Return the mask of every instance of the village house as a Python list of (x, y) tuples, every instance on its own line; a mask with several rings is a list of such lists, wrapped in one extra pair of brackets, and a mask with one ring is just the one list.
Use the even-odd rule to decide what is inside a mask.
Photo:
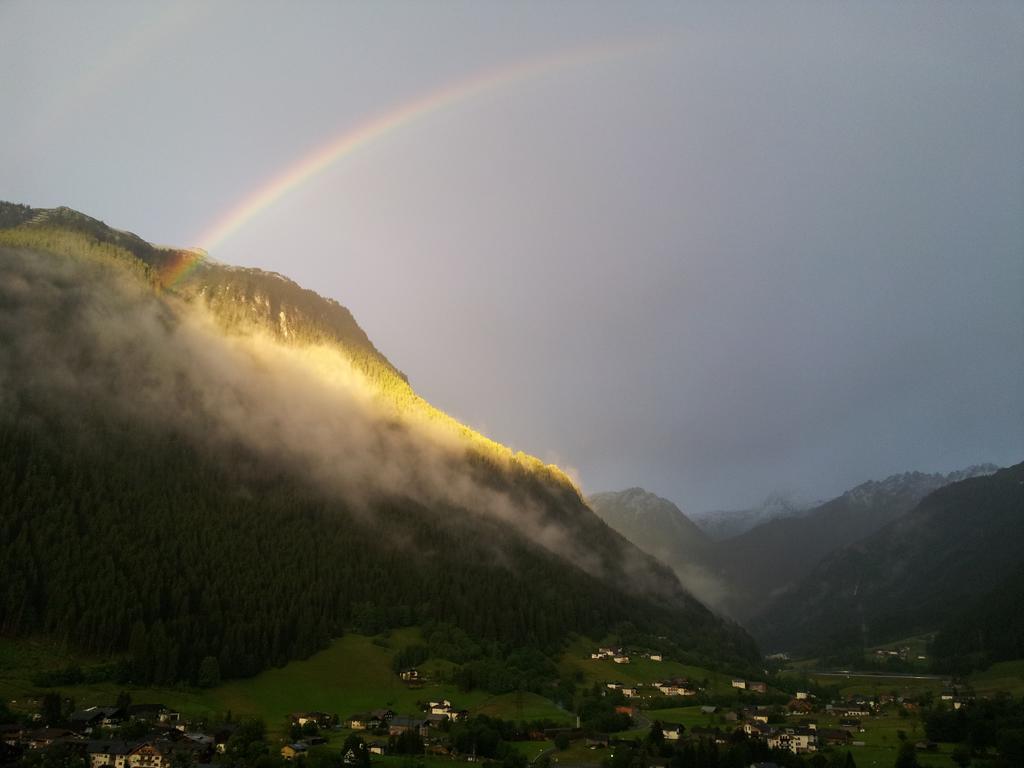
[(624, 687), (620, 690), (624, 696), (628, 698), (635, 698), (641, 695), (637, 688), (629, 687)]
[(399, 675), (403, 681), (414, 681), (419, 680), (420, 674), (418, 670), (414, 668), (401, 671)]
[(380, 755), (384, 755), (386, 750), (386, 743), (379, 740), (374, 740), (366, 743), (367, 749), (371, 754)]
[(819, 742), (829, 746), (849, 746), (852, 742), (852, 735), (848, 730), (842, 729), (822, 729), (818, 734)]
[(333, 723), (333, 718), (329, 714), (321, 712), (297, 712), (290, 715), (291, 722), (301, 727), (308, 723), (312, 723), (319, 728), (329, 728)]
[(22, 734), (22, 726), (15, 724), (0, 724), (0, 742), (12, 747), (18, 746), (21, 740)]
[(808, 713), (814, 710), (811, 702), (807, 700), (793, 699), (788, 702), (787, 707), (788, 711), (793, 714), (802, 713)]
[(746, 689), (747, 685), (746, 681), (741, 679), (733, 679), (731, 682), (731, 687), (739, 689), (744, 690)]
[(768, 707), (762, 707), (746, 707), (743, 711), (743, 716), (749, 720), (762, 723), (767, 724), (769, 711)]
[(760, 723), (752, 721), (745, 721), (741, 726), (743, 733), (749, 737), (755, 738), (764, 735), (765, 730), (762, 728)]
[(137, 746), (129, 752), (126, 761), (128, 768), (163, 768), (164, 765), (170, 765), (170, 754), (165, 755), (163, 750), (151, 743), (144, 743)]
[(428, 704), (426, 709), (429, 714), (450, 716), (453, 708), (451, 702), (447, 700), (441, 700), (439, 701), (430, 701)]
[(677, 723), (661, 722), (661, 728), (664, 738), (669, 741), (676, 741), (681, 739), (685, 732), (685, 727), (682, 725)]
[(367, 713), (358, 713), (350, 716), (345, 722), (348, 728), (354, 731), (361, 731), (369, 729), (369, 722), (371, 718), (371, 715)]
[(831, 711), (832, 715), (847, 717), (868, 717), (871, 713), (869, 709), (861, 705), (843, 706), (826, 705), (826, 710)]
[(125, 741), (92, 741), (87, 744), (86, 751), (91, 768), (101, 768), (106, 765), (115, 768), (125, 768), (128, 754), (134, 747)]
[(651, 654), (649, 657), (651, 661), (658, 662), (664, 661), (663, 660), (663, 656), (660, 654)]
[(233, 723), (226, 723), (218, 727), (213, 734), (215, 751), (221, 754), (225, 753), (227, 743), (239, 726)]
[(280, 753), (281, 757), (285, 760), (291, 761), (305, 756), (308, 751), (308, 745), (303, 742), (294, 742), (296, 743), (287, 744), (281, 748)]
[(630, 664), (630, 657), (623, 655), (613, 657), (614, 663), (619, 664)]
[(674, 679), (656, 683), (654, 685), (664, 696), (692, 696), (697, 694), (697, 690), (689, 681), (681, 679)]
[(67, 729), (53, 728), (44, 728), (21, 734), (21, 743), (31, 749), (39, 749), (49, 746), (54, 743), (65, 741), (81, 741), (81, 736)]
[(817, 751), (817, 733), (811, 729), (797, 728), (784, 728), (769, 733), (766, 740), (768, 746), (773, 749), (788, 750), (795, 754), (801, 754)]
[(747, 683), (747, 689), (762, 694), (767, 692), (767, 688), (766, 683), (762, 682), (752, 681)]
[(87, 733), (91, 732), (94, 728), (102, 726), (113, 726), (119, 724), (124, 716), (121, 708), (110, 706), (104, 707), (95, 706), (74, 712), (69, 716), (68, 721), (71, 728)]
[(198, 745), (201, 749), (210, 750), (214, 749), (216, 742), (215, 736), (196, 731), (184, 733), (184, 740), (191, 744)]
[(107, 765), (113, 768), (165, 768), (171, 764), (173, 753), (182, 753), (187, 755), (186, 762), (193, 762), (201, 755), (208, 755), (212, 746), (213, 738), (202, 734), (193, 734), (201, 739), (188, 739), (175, 743), (166, 740), (137, 742), (111, 741), (92, 741), (87, 744), (86, 751), (91, 768), (102, 768)]
[(429, 727), (437, 729), (442, 727), (443, 723), (451, 719), (456, 719), (450, 715), (444, 715), (428, 713), (423, 716), (423, 718), (427, 723)]
[(429, 732), (429, 721), (421, 717), (394, 716), (389, 722), (388, 727), (389, 735), (393, 736), (397, 736), (407, 732), (415, 732), (420, 736), (426, 738)]
[(167, 711), (165, 707), (161, 704), (134, 704), (127, 706), (126, 715), (130, 720), (135, 721), (152, 723), (161, 722), (161, 715)]

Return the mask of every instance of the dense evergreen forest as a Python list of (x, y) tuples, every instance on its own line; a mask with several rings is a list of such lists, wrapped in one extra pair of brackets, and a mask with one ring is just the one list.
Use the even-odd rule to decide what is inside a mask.
[(960, 611), (945, 624), (933, 640), (931, 650), (935, 671), (962, 674), (975, 669), (984, 668), (994, 662), (1024, 658), (1024, 566), (1021, 566), (996, 588)]
[[(86, 216), (86, 230), (31, 229), (33, 211), (7, 206), (0, 218), (16, 228), (0, 232), (0, 261), (5, 278), (0, 296), (0, 570), (0, 632), (11, 637), (41, 632), (98, 655), (126, 655), (128, 666), (119, 673), (139, 683), (190, 682), (245, 675), (313, 653), (344, 631), (376, 632), (387, 628), (421, 623), (462, 652), (468, 675), (488, 683), (495, 670), (486, 662), (520, 650), (522, 679), (501, 679), (491, 687), (532, 687), (550, 655), (574, 632), (600, 639), (614, 630), (669, 645), (684, 659), (742, 667), (757, 658), (752, 641), (738, 627), (721, 621), (682, 591), (665, 569), (635, 552), (585, 508), (574, 489), (538, 462), (491, 455), (471, 441), (452, 476), (536, 512), (547, 533), (554, 526), (575, 552), (593, 552), (592, 567), (581, 567), (538, 541), (507, 511), (505, 517), (474, 514), (458, 503), (416, 497), (396, 479), (393, 492), (352, 497), (313, 481), (298, 460), (276, 460), (273, 433), (248, 442), (220, 428), (210, 414), (190, 412), (204, 397), (178, 368), (147, 367), (157, 357), (132, 326), (141, 321), (159, 329), (177, 323), (174, 306), (151, 289), (131, 298), (147, 312), (119, 319), (120, 304), (95, 299), (110, 288), (112, 270), (159, 289), (153, 266), (133, 257), (149, 245), (126, 233), (110, 234)], [(405, 378), (365, 344), (363, 356), (406, 388)], [(101, 348), (88, 334), (94, 326), (116, 338)], [(87, 271), (63, 269), (64, 261), (89, 261)], [(396, 412), (420, 407), (410, 394)], [(344, 317), (338, 304), (322, 317)], [(401, 420), (387, 426), (387, 432), (402, 432)], [(126, 388), (124, 370), (138, 375)], [(387, 447), (387, 434), (370, 436)], [(170, 387), (174, 397), (153, 398)]]

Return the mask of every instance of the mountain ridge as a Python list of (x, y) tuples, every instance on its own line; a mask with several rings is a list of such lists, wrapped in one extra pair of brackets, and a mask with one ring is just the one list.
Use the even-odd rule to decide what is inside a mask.
[[(216, 653), (226, 676), (250, 674), (266, 665), (309, 654), (347, 626), (373, 630), (415, 622), (446, 622), (476, 638), (484, 655), (500, 647), (552, 647), (574, 632), (602, 635), (627, 620), (640, 632), (668, 638), (680, 654), (750, 663), (757, 650), (743, 630), (714, 616), (683, 590), (672, 573), (616, 534), (584, 505), (577, 489), (560, 470), (489, 440), (422, 401), (395, 367), (353, 331), (338, 343), (328, 321), (347, 324), (351, 313), (284, 278), (207, 262), (170, 287), (161, 280), (161, 268), (178, 255), (64, 209), (40, 218), (27, 207), (0, 205), (1, 302), (8, 310), (0, 321), (0, 379), (7, 385), (0, 403), (0, 450), (7, 456), (3, 515), (7, 590), (0, 590), (0, 628), (9, 633), (51, 632), (93, 650), (136, 649), (139, 679), (164, 682), (193, 679), (202, 656)], [(167, 592), (175, 578), (141, 546), (196, 564), (174, 597)], [(315, 583), (324, 591), (297, 605), (286, 584)], [(43, 567), (39, 557), (63, 552), (59, 567)], [(223, 545), (209, 550), (206, 536)]]
[(638, 487), (634, 487), (622, 491), (594, 493), (586, 499), (593, 510), (609, 525), (638, 547), (672, 568), (683, 584), (704, 603), (715, 608), (722, 602), (727, 587), (715, 577), (711, 569), (713, 541), (671, 501)]
[(1019, 562), (1020, 545), (1024, 544), (1024, 463), (995, 472), (959, 480), (931, 492), (913, 508), (864, 539), (837, 550), (822, 560), (795, 588), (751, 624), (759, 638), (771, 648), (814, 653), (826, 647), (856, 648), (936, 629), (962, 605), (996, 588)]

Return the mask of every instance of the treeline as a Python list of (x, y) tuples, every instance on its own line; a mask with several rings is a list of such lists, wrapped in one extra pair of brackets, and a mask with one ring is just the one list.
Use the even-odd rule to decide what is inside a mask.
[(968, 765), (973, 757), (980, 757), (993, 761), (985, 764), (997, 768), (1006, 768), (1024, 765), (1024, 698), (1016, 698), (1004, 693), (990, 699), (977, 700), (955, 710), (940, 705), (924, 713), (925, 732), (928, 738), (935, 742), (948, 742), (959, 744), (953, 756), (959, 765)]

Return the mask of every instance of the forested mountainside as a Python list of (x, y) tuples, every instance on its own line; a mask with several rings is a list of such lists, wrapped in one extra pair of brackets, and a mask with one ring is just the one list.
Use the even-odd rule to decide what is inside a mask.
[(946, 620), (932, 642), (931, 651), (934, 667), (937, 671), (959, 673), (985, 668), (994, 662), (1024, 658), (1024, 562), (1018, 568), (988, 593), (958, 608), (952, 617)]
[(611, 527), (640, 548), (672, 568), (686, 588), (709, 606), (714, 607), (723, 599), (726, 589), (709, 568), (714, 546), (710, 538), (672, 502), (640, 488), (633, 488), (622, 491), (599, 493), (589, 496), (587, 500), (592, 509)]
[(857, 542), (908, 512), (928, 493), (958, 480), (992, 473), (997, 468), (992, 465), (982, 465), (944, 475), (936, 473), (908, 472), (891, 476), (881, 481), (868, 481), (798, 516), (779, 517), (757, 526), (738, 536), (717, 543), (713, 557), (717, 574), (732, 587), (723, 607), (729, 614), (745, 621), (765, 611), (773, 611), (773, 601), (795, 587), (825, 557), (838, 549)]
[(150, 682), (194, 680), (203, 657), (214, 656), (226, 676), (242, 675), (310, 653), (344, 630), (430, 623), (467, 638), (481, 658), (496, 658), (514, 648), (552, 652), (573, 632), (601, 638), (614, 629), (662, 637), (684, 657), (742, 666), (756, 659), (756, 648), (743, 630), (716, 617), (682, 589), (672, 574), (599, 521), (560, 471), (478, 435), (418, 398), (405, 379), (372, 345), (346, 309), (276, 275), (203, 262), (178, 282), (166, 277), (196, 254), (157, 247), (66, 208), (42, 211), (0, 204), (0, 396), (0, 632), (11, 635), (45, 632), (85, 650), (106, 653), (129, 651), (135, 679)]
[[(1005, 598), (1000, 586), (1019, 569), (1024, 541), (1024, 463), (989, 475), (956, 482), (931, 493), (911, 511), (860, 542), (837, 551), (821, 561), (795, 589), (774, 603), (770, 611), (749, 624), (766, 649), (805, 653), (836, 653), (849, 648), (851, 659), (863, 653), (863, 647), (933, 630), (989, 593), (991, 597), (978, 603), (980, 611), (1002, 604)], [(954, 634), (944, 641), (955, 647)]]

